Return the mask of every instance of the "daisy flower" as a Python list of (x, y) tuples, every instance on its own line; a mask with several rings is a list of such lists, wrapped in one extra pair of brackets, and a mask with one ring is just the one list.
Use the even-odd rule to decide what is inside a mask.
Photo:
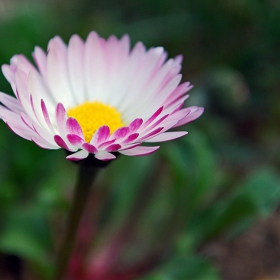
[(189, 95), (185, 95), (192, 87), (189, 82), (181, 83), (181, 69), (182, 55), (167, 60), (167, 54), (161, 46), (148, 49), (139, 41), (131, 50), (129, 36), (125, 35), (119, 40), (113, 35), (106, 40), (98, 36), (97, 32), (91, 32), (85, 42), (77, 35), (73, 35), (67, 46), (58, 35), (49, 41), (47, 54), (40, 47), (35, 47), (33, 55), (36, 66), (31, 63), (21, 54), (13, 56), (9, 65), (2, 65), (3, 74), (11, 85), (16, 98), (0, 92), (0, 116), (10, 129), (20, 136), (35, 143), (42, 148), (51, 149), (57, 149), (62, 148), (68, 151), (67, 159), (75, 161), (87, 158), (91, 153), (99, 160), (106, 161), (114, 159), (118, 153), (130, 156), (138, 156), (150, 154), (157, 150), (159, 146), (144, 146), (140, 144), (166, 141), (180, 137), (188, 133), (184, 131), (167, 131), (173, 128), (191, 122), (202, 114), (203, 108), (193, 106), (183, 109), (183, 104)]

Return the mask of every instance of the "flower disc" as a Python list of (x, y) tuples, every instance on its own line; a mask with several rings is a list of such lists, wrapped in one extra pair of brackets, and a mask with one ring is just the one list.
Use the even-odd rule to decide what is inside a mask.
[(76, 119), (81, 127), (85, 138), (85, 142), (90, 142), (92, 137), (99, 127), (106, 125), (110, 128), (110, 135), (116, 130), (124, 125), (121, 119), (121, 114), (117, 110), (117, 109), (111, 106), (102, 103), (97, 101), (91, 102), (87, 101), (75, 107), (68, 109), (67, 112), (68, 117), (72, 117)]

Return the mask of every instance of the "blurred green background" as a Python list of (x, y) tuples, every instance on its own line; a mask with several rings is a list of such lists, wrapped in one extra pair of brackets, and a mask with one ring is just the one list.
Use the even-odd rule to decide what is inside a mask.
[[(200, 119), (185, 128), (190, 132), (186, 137), (164, 144), (156, 154), (142, 158), (121, 157), (102, 172), (88, 210), (89, 221), (87, 231), (92, 234), (91, 251), (100, 253), (116, 241), (119, 246), (110, 273), (103, 279), (184, 280), (210, 280), (214, 279), (239, 280), (261, 279), (265, 276), (275, 276), (280, 267), (280, 226), (278, 210), (280, 203), (280, 93), (280, 1), (276, 0), (150, 0), (136, 1), (114, 0), (104, 1), (76, 0), (62, 1), (0, 0), (0, 64), (7, 64), (14, 54), (24, 53), (29, 59), (36, 44), (46, 50), (48, 41), (55, 35), (59, 35), (67, 42), (72, 34), (77, 33), (84, 39), (91, 30), (96, 30), (102, 38), (114, 34), (119, 37), (126, 33), (130, 35), (133, 44), (141, 40), (147, 47), (164, 46), (170, 58), (183, 53), (183, 81), (191, 81), (193, 85), (187, 105), (205, 106), (205, 112)], [(69, 203), (77, 166), (66, 161), (63, 150), (52, 151), (44, 150), (13, 134), (4, 123), (0, 124), (0, 279), (47, 279), (52, 268), (57, 241)], [(9, 83), (0, 75), (0, 91), (12, 94)], [(85, 254), (90, 268), (92, 255), (88, 250)], [(251, 241), (246, 243), (246, 233)], [(238, 245), (241, 237), (242, 246)], [(258, 249), (250, 250), (251, 246)]]

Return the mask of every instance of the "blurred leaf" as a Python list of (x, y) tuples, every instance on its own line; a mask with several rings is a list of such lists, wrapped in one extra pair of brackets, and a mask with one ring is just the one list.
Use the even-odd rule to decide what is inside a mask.
[(37, 266), (41, 267), (41, 273), (47, 273), (50, 269), (49, 265), (51, 260), (48, 254), (52, 247), (50, 231), (48, 224), (45, 218), (33, 208), (34, 209), (19, 209), (5, 217), (5, 223), (0, 232), (0, 251), (10, 254), (13, 254), (33, 262)]
[(256, 206), (253, 202), (250, 197), (238, 196), (222, 202), (213, 205), (213, 209), (208, 210), (203, 216), (196, 218), (200, 225), (197, 235), (202, 235), (204, 238), (209, 239), (214, 238), (218, 235), (230, 229), (246, 219), (250, 219), (256, 216), (258, 212), (258, 210)]
[(160, 268), (156, 272), (152, 273), (148, 276), (139, 279), (143, 280), (216, 280), (220, 279), (219, 275), (217, 271), (210, 263), (203, 259), (198, 257), (191, 257), (182, 256), (178, 257), (175, 257)]
[(237, 228), (242, 228), (244, 231), (244, 225), (249, 226), (253, 221), (270, 213), (279, 205), (280, 199), (280, 179), (278, 174), (271, 168), (263, 168), (252, 173), (244, 182), (233, 189), (232, 193), (223, 199), (216, 203), (214, 203), (209, 207), (193, 218), (189, 225), (189, 229), (193, 235), (197, 237), (197, 242), (217, 236), (230, 230), (233, 232), (238, 232)]
[(267, 215), (274, 211), (279, 204), (280, 200), (280, 177), (278, 173), (273, 168), (267, 167), (263, 167), (262, 169), (256, 170), (249, 176), (245, 182), (241, 183), (236, 194), (237, 196), (241, 195), (245, 195), (251, 198), (254, 202), (258, 209), (258, 213), (263, 216), (263, 215)]
[[(205, 135), (201, 131), (192, 129), (191, 134), (186, 137), (182, 139), (182, 143), (186, 145), (186, 144), (190, 143), (194, 153), (194, 160), (192, 164), (196, 167), (196, 171), (191, 175), (195, 177), (195, 181), (193, 185), (189, 185), (187, 181), (186, 183), (187, 187), (191, 189), (190, 195), (189, 197), (190, 211), (195, 211), (196, 208), (199, 208), (202, 201), (206, 199), (209, 195), (213, 195), (218, 185), (219, 175), (216, 163), (216, 159), (214, 154)], [(188, 157), (187, 153), (185, 156)], [(180, 147), (183, 148), (183, 146)]]
[(161, 152), (164, 157), (168, 159), (168, 164), (172, 171), (171, 189), (175, 196), (174, 198), (177, 202), (181, 201), (182, 205), (185, 209), (185, 211), (189, 217), (196, 211), (201, 208), (204, 203), (212, 197), (213, 197), (219, 186), (220, 174), (217, 167), (215, 155), (210, 146), (207, 137), (199, 129), (193, 126), (190, 134), (178, 140), (177, 143), (166, 143)]

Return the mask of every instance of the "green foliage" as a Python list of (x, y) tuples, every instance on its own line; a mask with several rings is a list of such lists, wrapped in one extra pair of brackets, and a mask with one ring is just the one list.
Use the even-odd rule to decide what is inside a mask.
[(219, 279), (218, 273), (216, 269), (211, 266), (208, 262), (201, 258), (195, 257), (184, 257), (180, 256), (172, 259), (157, 271), (146, 277), (140, 278), (142, 280), (184, 280), (188, 279), (193, 280), (215, 280)]
[(274, 211), (279, 204), (280, 198), (280, 193), (279, 189), (280, 179), (279, 175), (269, 168), (264, 168), (253, 173), (241, 184), (233, 188), (232, 192), (226, 196), (221, 200), (211, 204), (211, 205), (199, 213), (190, 221), (189, 228), (190, 232), (195, 236), (197, 242), (207, 240), (223, 233), (240, 233), (240, 230), (245, 230), (244, 225), (248, 227), (250, 224), (258, 218), (263, 217)]
[(0, 234), (0, 251), (19, 256), (27, 260), (32, 261), (36, 264), (38, 272), (43, 275), (47, 280), (47, 275), (49, 275), (51, 268), (51, 255), (48, 253), (52, 247), (49, 224), (46, 220), (44, 220), (41, 213), (38, 213), (38, 206), (34, 209), (14, 209), (14, 212), (10, 212), (5, 218), (5, 223), (1, 226), (4, 226)]

